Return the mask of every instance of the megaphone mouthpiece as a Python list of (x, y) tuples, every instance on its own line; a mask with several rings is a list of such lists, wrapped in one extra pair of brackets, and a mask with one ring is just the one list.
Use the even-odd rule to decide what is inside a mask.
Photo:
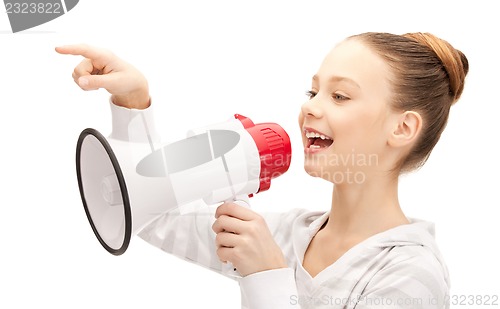
[(275, 123), (263, 123), (255, 124), (247, 117), (237, 114), (236, 113), (235, 118), (241, 121), (245, 129), (247, 130), (254, 140), (257, 146), (259, 152), (261, 164), (260, 175), (260, 181), (259, 192), (265, 191), (270, 188), (271, 180), (285, 173), (288, 169), (291, 163), (291, 144), (289, 136), (283, 128)]

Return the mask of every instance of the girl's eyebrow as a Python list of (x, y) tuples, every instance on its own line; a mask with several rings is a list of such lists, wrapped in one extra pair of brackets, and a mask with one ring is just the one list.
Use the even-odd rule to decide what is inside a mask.
[[(346, 82), (360, 89), (361, 87), (353, 80), (347, 77), (337, 76), (331, 76), (328, 80), (329, 83), (336, 82)], [(313, 81), (315, 81), (319, 82), (319, 79), (318, 75), (314, 75), (312, 78)]]

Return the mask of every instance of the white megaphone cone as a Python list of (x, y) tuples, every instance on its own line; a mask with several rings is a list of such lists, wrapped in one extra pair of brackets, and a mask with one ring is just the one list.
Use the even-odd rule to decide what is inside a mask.
[[(287, 171), (291, 160), (291, 145), (288, 135), (279, 125), (272, 123), (254, 124), (250, 119), (236, 114), (232, 120), (189, 132), (187, 138), (168, 144), (158, 145), (149, 137), (147, 123), (144, 123), (146, 138), (140, 139), (122, 139), (106, 138), (95, 129), (86, 129), (82, 131), (77, 143), (76, 162), (78, 183), (83, 204), (89, 221), (95, 234), (103, 247), (111, 253), (117, 255), (123, 254), (128, 247), (131, 237), (135, 235), (147, 225), (164, 213), (197, 200), (202, 200), (208, 204), (245, 198), (259, 192), (269, 189), (271, 180)], [(129, 134), (139, 134), (130, 130)]]

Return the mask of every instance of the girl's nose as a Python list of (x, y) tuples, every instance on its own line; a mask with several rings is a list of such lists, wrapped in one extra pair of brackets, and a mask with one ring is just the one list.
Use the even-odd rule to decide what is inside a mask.
[(323, 116), (323, 112), (318, 99), (316, 98), (311, 98), (313, 99), (309, 100), (303, 104), (301, 108), (302, 116), (305, 117), (311, 117), (320, 118)]

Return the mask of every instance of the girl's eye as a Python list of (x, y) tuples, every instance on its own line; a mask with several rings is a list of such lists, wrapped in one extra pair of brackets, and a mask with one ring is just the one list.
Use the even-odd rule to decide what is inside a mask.
[(333, 97), (334, 100), (338, 101), (342, 101), (349, 100), (349, 98), (345, 96), (340, 94), (334, 93), (332, 97)]
[(306, 90), (306, 95), (307, 95), (309, 99), (311, 99), (315, 97), (317, 93), (311, 90), (307, 91)]

